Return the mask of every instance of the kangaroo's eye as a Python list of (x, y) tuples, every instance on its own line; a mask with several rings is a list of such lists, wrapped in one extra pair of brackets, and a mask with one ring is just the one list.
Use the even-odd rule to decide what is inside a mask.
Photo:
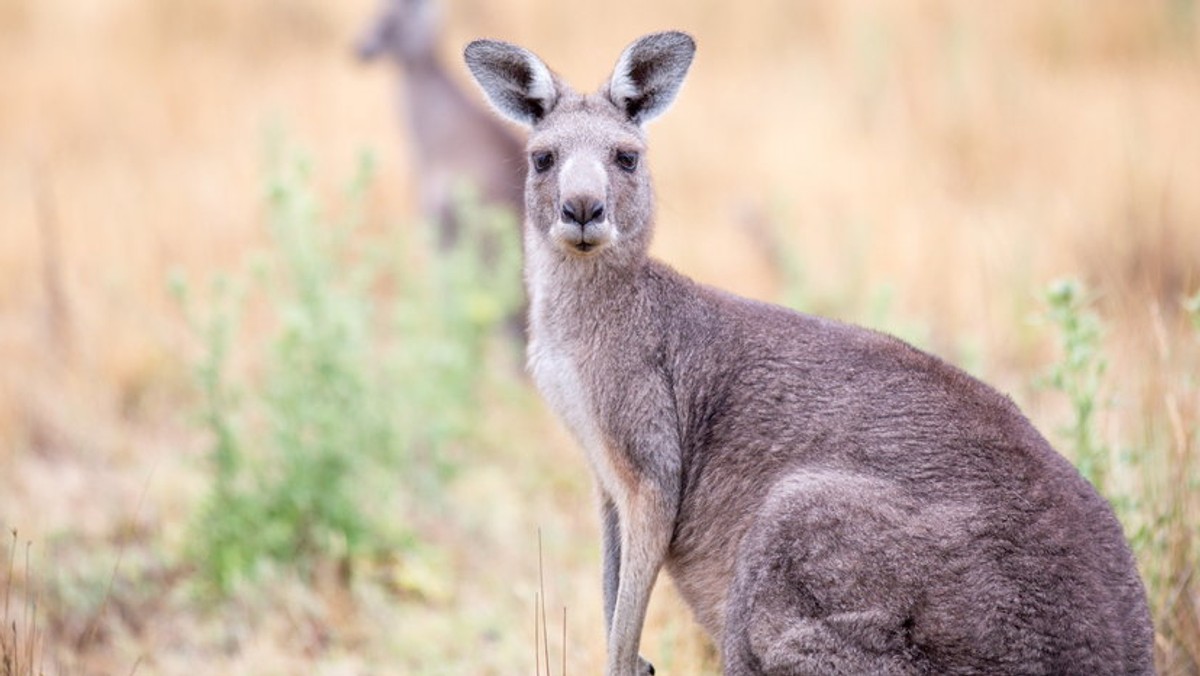
[(532, 153), (531, 158), (534, 169), (538, 173), (544, 173), (553, 167), (555, 159), (553, 152), (549, 151), (539, 151)]
[(615, 160), (618, 167), (627, 172), (632, 172), (636, 170), (639, 162), (639, 154), (634, 151), (618, 151), (615, 156)]

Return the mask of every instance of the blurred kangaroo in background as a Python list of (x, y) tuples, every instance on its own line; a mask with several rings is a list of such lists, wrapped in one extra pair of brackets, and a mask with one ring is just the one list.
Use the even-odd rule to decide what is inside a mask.
[(525, 173), (523, 141), (480, 106), (456, 84), (439, 61), (436, 51), (440, 25), (436, 0), (381, 0), (376, 14), (356, 44), (357, 53), (364, 62), (386, 55), (396, 64), (401, 86), (401, 98), (407, 123), (423, 216), (438, 228), (438, 244), (444, 251), (454, 245), (460, 235), (456, 212), (459, 186), (470, 184), (484, 203), (508, 207), (519, 222)]
[(468, 66), (498, 113), (529, 127), (524, 236), (526, 284), (531, 303), (528, 365), (541, 392), (585, 449), (601, 495), (608, 676), (654, 673), (637, 654), (648, 598), (663, 565), (720, 650), (725, 674), (1153, 674), (1151, 621), (1134, 561), (1110, 506), (1034, 428), (1009, 399), (951, 365), (879, 333), (745, 299), (695, 283), (647, 256), (655, 212), (642, 126), (670, 106), (691, 64), (695, 45), (688, 35), (669, 31), (640, 38), (622, 53), (610, 78), (594, 95), (577, 94), (528, 50), (498, 41), (473, 41), (464, 52)]

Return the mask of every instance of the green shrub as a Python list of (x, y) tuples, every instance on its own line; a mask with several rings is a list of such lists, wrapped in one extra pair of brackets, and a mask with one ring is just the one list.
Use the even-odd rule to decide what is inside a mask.
[(1184, 309), (1188, 316), (1191, 324), (1196, 331), (1200, 332), (1200, 289), (1194, 295), (1184, 301)]
[[(446, 257), (431, 256), (428, 236), (416, 246), (402, 238), (389, 241), (366, 234), (359, 217), (370, 184), (371, 164), (366, 158), (346, 195), (348, 218), (326, 221), (312, 187), (310, 162), (278, 143), (271, 156), (267, 195), (270, 245), (252, 269), (215, 283), (209, 308), (199, 309), (183, 284), (175, 285), (204, 348), (194, 373), (200, 396), (199, 419), (211, 436), (211, 488), (192, 525), (187, 551), (207, 589), (224, 595), (266, 567), (295, 569), (304, 574), (323, 561), (343, 565), (364, 558), (403, 552), (415, 538), (407, 519), (415, 502), (436, 501), (437, 488), (454, 473), (461, 447), (470, 441), (491, 338), (518, 300), (515, 238), (495, 236), (504, 218), (464, 200), (461, 216), (464, 245)], [(491, 263), (481, 264), (483, 243), (487, 241)], [(390, 302), (384, 288), (395, 288), (398, 298)], [(233, 369), (234, 358), (251, 366)]]
[(1100, 439), (1096, 429), (1096, 417), (1102, 381), (1108, 366), (1101, 348), (1104, 328), (1099, 316), (1090, 308), (1092, 300), (1078, 281), (1066, 279), (1053, 282), (1046, 291), (1047, 319), (1056, 329), (1061, 359), (1053, 365), (1046, 381), (1049, 387), (1066, 395), (1071, 407), (1071, 421), (1064, 431), (1074, 461), (1085, 478), (1102, 491), (1106, 489), (1109, 449)]
[[(1163, 380), (1130, 432), (1132, 441), (1106, 442), (1098, 430), (1097, 413), (1107, 408), (1101, 394), (1105, 390), (1106, 358), (1103, 351), (1104, 324), (1092, 307), (1092, 300), (1080, 282), (1068, 280), (1053, 283), (1046, 292), (1047, 317), (1056, 330), (1061, 356), (1044, 381), (1053, 389), (1068, 397), (1072, 417), (1063, 430), (1067, 454), (1113, 506), (1127, 533), (1146, 585), (1159, 637), (1160, 654), (1173, 664), (1180, 659), (1195, 666), (1196, 653), (1188, 654), (1197, 601), (1191, 590), (1200, 550), (1200, 528), (1194, 518), (1195, 489), (1198, 483), (1192, 454), (1198, 445), (1197, 430), (1189, 429), (1182, 402), (1195, 401), (1196, 382), (1186, 373), (1176, 374), (1166, 347), (1160, 344), (1160, 360), (1145, 367), (1164, 369)], [(1200, 295), (1183, 303), (1189, 319), (1200, 331)]]
[(1071, 278), (1051, 282), (1044, 295), (1047, 308), (1045, 318), (1055, 329), (1060, 357), (1044, 379), (1043, 384), (1065, 396), (1070, 404), (1070, 421), (1060, 428), (1067, 453), (1081, 473), (1110, 502), (1129, 535), (1135, 550), (1144, 555), (1155, 548), (1154, 541), (1164, 525), (1156, 507), (1146, 499), (1146, 493), (1156, 480), (1152, 477), (1154, 461), (1166, 452), (1146, 442), (1141, 448), (1115, 447), (1099, 432), (1098, 414), (1109, 406), (1103, 395), (1108, 362), (1102, 347), (1106, 329), (1102, 320), (1093, 308), (1094, 299), (1080, 282)]

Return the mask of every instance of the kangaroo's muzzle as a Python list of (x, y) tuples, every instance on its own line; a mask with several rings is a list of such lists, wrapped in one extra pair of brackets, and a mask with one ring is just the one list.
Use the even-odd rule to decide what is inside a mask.
[(570, 249), (580, 253), (589, 253), (612, 241), (612, 226), (606, 215), (605, 206), (602, 200), (590, 195), (577, 195), (563, 200), (560, 209), (561, 218), (554, 226), (552, 234), (559, 243)]

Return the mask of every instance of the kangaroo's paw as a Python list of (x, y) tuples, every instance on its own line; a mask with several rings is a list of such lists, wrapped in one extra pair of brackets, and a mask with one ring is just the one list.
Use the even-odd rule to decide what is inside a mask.
[(653, 676), (655, 673), (655, 668), (650, 662), (643, 657), (639, 656), (638, 661), (638, 676)]

